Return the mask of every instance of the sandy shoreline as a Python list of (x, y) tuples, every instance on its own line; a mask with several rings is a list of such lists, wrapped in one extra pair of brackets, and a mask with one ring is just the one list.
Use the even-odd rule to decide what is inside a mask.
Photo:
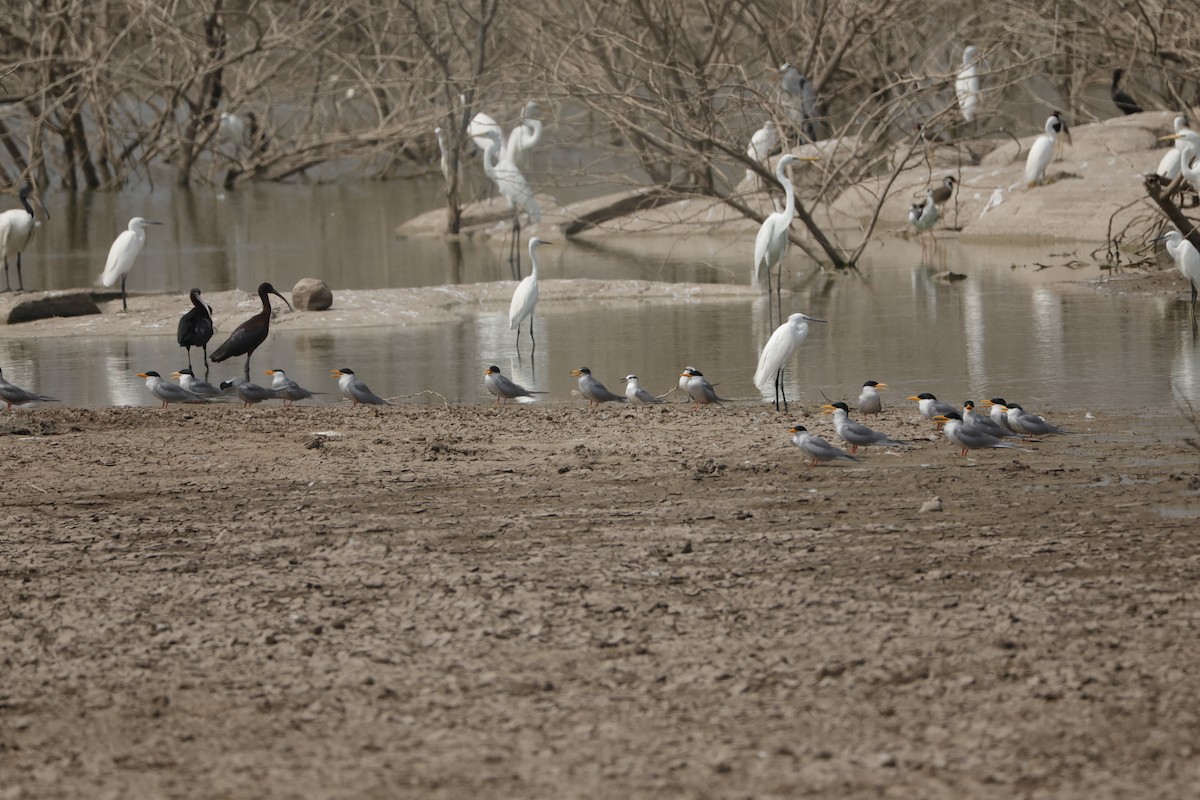
[[(586, 411), (575, 405), (522, 406), (395, 406), (378, 415), (341, 407), (82, 410), (46, 407), (0, 415), (0, 449), (7, 467), (0, 528), (6, 674), (0, 760), (9, 797), (538, 797), (595, 796), (1062, 797), (1185, 796), (1197, 783), (1193, 702), (1200, 686), (1196, 596), (1200, 464), (1172, 416), (1055, 416), (1080, 434), (964, 459), (907, 408), (886, 410), (877, 426), (915, 445), (866, 455), (861, 464), (809, 469), (787, 439), (788, 418), (760, 407)], [(936, 495), (944, 510), (920, 511)]]

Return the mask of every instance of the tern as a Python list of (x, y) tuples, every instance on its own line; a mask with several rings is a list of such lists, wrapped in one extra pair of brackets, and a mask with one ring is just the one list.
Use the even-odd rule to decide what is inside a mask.
[(484, 384), (487, 391), (495, 396), (495, 404), (498, 405), (513, 400), (520, 403), (536, 402), (535, 394), (540, 394), (544, 392), (533, 392), (514, 382), (502, 374), (499, 366), (491, 365), (484, 371)]
[(825, 461), (839, 460), (859, 461), (859, 459), (830, 443), (822, 437), (809, 433), (803, 425), (795, 425), (788, 431), (793, 434), (792, 442), (798, 448), (810, 459), (810, 466), (816, 466), (818, 462)]
[(860, 446), (885, 445), (900, 446), (908, 443), (893, 439), (862, 424), (849, 419), (849, 408), (847, 404), (839, 401), (832, 404), (823, 405), (824, 413), (832, 414), (836, 432), (841, 439), (851, 446), (850, 454), (854, 454)]

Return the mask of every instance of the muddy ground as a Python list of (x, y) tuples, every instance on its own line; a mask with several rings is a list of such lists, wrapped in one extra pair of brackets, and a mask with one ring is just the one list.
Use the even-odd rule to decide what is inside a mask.
[(0, 798), (323, 798), (896, 797), (900, 798), (1187, 797), (1200, 785), (1200, 523), (1200, 454), (1183, 440), (1191, 430), (1175, 412), (1095, 418), (1057, 408), (1052, 418), (1079, 434), (963, 459), (905, 404), (887, 410), (875, 426), (914, 442), (909, 448), (869, 452), (860, 463), (809, 468), (788, 440), (789, 421), (831, 433), (828, 417), (785, 416), (761, 407), (587, 411), (573, 404), (490, 407), (395, 406), (377, 414), (345, 407), (112, 409), (28, 408), (0, 415), (4, 486), (0, 499)]

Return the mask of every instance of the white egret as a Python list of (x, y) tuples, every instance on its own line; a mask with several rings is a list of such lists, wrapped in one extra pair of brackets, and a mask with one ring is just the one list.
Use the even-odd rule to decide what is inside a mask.
[(774, 384), (775, 407), (778, 412), (782, 396), (784, 412), (788, 410), (783, 381), (783, 371), (797, 349), (808, 335), (808, 321), (826, 323), (826, 320), (814, 318), (798, 312), (790, 315), (788, 319), (773, 332), (762, 351), (754, 377), (754, 384), (762, 391)]
[(765, 279), (768, 291), (768, 309), (770, 300), (770, 277), (772, 269), (779, 268), (778, 288), (781, 288), (782, 262), (788, 243), (788, 232), (795, 213), (795, 192), (793, 183), (786, 173), (790, 165), (804, 161), (817, 161), (816, 157), (799, 157), (789, 153), (782, 156), (776, 166), (776, 176), (785, 193), (785, 202), (784, 209), (770, 214), (763, 222), (757, 234), (755, 243), (753, 281), (756, 285)]
[(1118, 68), (1113, 70), (1112, 83), (1110, 91), (1110, 95), (1112, 100), (1116, 106), (1123, 114), (1128, 115), (1143, 112), (1142, 108), (1129, 94), (1122, 90), (1120, 84), (1125, 70)]
[(1193, 330), (1197, 328), (1196, 305), (1198, 290), (1200, 286), (1200, 252), (1178, 230), (1171, 230), (1156, 238), (1155, 241), (1163, 240), (1168, 252), (1176, 264), (1180, 272), (1189, 283), (1191, 292), (1191, 318)]
[(221, 140), (233, 147), (235, 152), (235, 157), (240, 155), (240, 151), (244, 148), (248, 149), (250, 144), (249, 131), (246, 122), (236, 115), (229, 112), (221, 112), (218, 131)]
[(817, 102), (815, 92), (810, 81), (790, 63), (785, 63), (778, 68), (777, 78), (784, 92), (784, 98), (788, 115), (799, 128), (807, 139), (814, 142), (817, 140), (816, 122), (816, 108)]
[[(8, 256), (15, 252), (19, 289), (23, 292), (22, 263), (22, 253), (32, 240), (36, 226), (34, 211), (29, 201), (32, 190), (31, 184), (24, 184), (18, 194), (23, 209), (7, 210), (0, 214), (0, 257), (3, 261), (6, 281), (5, 291), (11, 291)], [(35, 195), (34, 200), (49, 220), (48, 213)]]
[[(909, 221), (917, 231), (922, 243), (922, 256), (932, 243), (932, 249), (936, 251), (936, 239), (930, 231), (940, 217), (932, 189), (927, 189), (924, 204), (911, 204), (909, 214)], [(925, 237), (928, 233), (928, 241)]]
[(434, 131), (439, 148), (440, 162), (440, 169), (448, 186), (451, 181), (451, 174), (449, 160), (448, 146), (443, 132), (440, 127), (435, 127)]
[(1179, 151), (1179, 170), (1195, 191), (1200, 193), (1200, 167), (1194, 165), (1195, 160), (1200, 154), (1200, 134), (1185, 127), (1179, 133), (1163, 138), (1170, 140), (1175, 140)]
[(359, 404), (370, 405), (392, 405), (389, 401), (374, 394), (366, 384), (356, 376), (352, 369), (345, 368), (330, 370), (331, 376), (338, 378), (339, 390), (344, 397), (352, 401), (352, 408)]
[(807, 428), (802, 425), (795, 425), (788, 431), (793, 434), (792, 439), (793, 444), (803, 452), (810, 461), (810, 466), (816, 466), (818, 462), (824, 461), (841, 460), (858, 461), (859, 459), (817, 435), (808, 432)]
[(963, 117), (966, 122), (973, 122), (978, 113), (981, 100), (978, 55), (976, 46), (970, 45), (964, 49), (961, 65), (956, 77), (955, 90), (958, 103)]
[(525, 211), (531, 224), (539, 223), (541, 218), (540, 210), (529, 185), (522, 173), (503, 150), (503, 140), (500, 134), (493, 130), (487, 132), (488, 145), (484, 152), (484, 168), (487, 175), (496, 185), (498, 189), (514, 212), (514, 229), (519, 229), (517, 218), (521, 211)]
[(538, 279), (538, 270), (539, 264), (536, 251), (540, 245), (553, 243), (534, 237), (529, 240), (528, 250), (531, 262), (531, 273), (520, 281), (511, 299), (509, 313), (510, 330), (517, 330), (516, 346), (519, 354), (520, 325), (527, 317), (529, 320), (529, 335), (533, 345), (531, 352), (536, 351), (536, 342), (533, 331), (533, 313), (539, 296)]
[(519, 123), (510, 133), (506, 145), (506, 153), (508, 158), (518, 169), (525, 170), (529, 168), (532, 150), (540, 143), (543, 132), (543, 125), (540, 108), (535, 101), (529, 101), (524, 106)]
[(127, 311), (126, 279), (144, 245), (146, 236), (145, 229), (147, 225), (160, 225), (160, 222), (147, 220), (141, 217), (135, 217), (130, 220), (127, 229), (116, 238), (110, 249), (104, 270), (98, 281), (106, 287), (111, 288), (120, 281), (123, 309)]
[(1024, 173), (1025, 182), (1028, 187), (1032, 188), (1044, 182), (1046, 177), (1046, 171), (1053, 158), (1055, 146), (1061, 125), (1061, 119), (1052, 114), (1046, 121), (1043, 134), (1039, 135), (1032, 144), (1028, 155)]
[[(765, 164), (771, 153), (778, 144), (779, 140), (779, 134), (778, 129), (774, 121), (768, 120), (752, 136), (746, 151), (747, 157), (758, 164)], [(746, 180), (753, 182), (756, 176), (755, 170), (746, 169)]]
[(1188, 129), (1185, 115), (1177, 115), (1173, 124), (1175, 135), (1164, 137), (1165, 140), (1174, 139), (1174, 146), (1163, 155), (1156, 169), (1156, 173), (1168, 183), (1180, 174), (1181, 155), (1186, 146), (1186, 140), (1181, 134)]
[(495, 132), (500, 138), (501, 149), (504, 149), (504, 131), (496, 120), (484, 112), (478, 112), (472, 118), (468, 125), (468, 135), (481, 153), (486, 152), (489, 142), (489, 131)]

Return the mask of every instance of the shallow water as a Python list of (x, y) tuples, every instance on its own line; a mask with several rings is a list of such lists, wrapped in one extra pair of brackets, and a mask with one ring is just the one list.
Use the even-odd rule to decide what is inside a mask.
[[(860, 275), (835, 275), (809, 270), (793, 250), (783, 307), (830, 320), (828, 325), (815, 324), (787, 376), (788, 394), (810, 409), (827, 398), (855, 398), (864, 379), (882, 380), (894, 388), (886, 398), (903, 405), (906, 394), (930, 391), (951, 402), (1001, 395), (1033, 408), (1120, 409), (1167, 404), (1174, 395), (1200, 406), (1200, 347), (1187, 330), (1186, 305), (1176, 297), (1131, 298), (1061, 290), (1056, 281), (1095, 277), (1096, 270), (1041, 269), (1016, 265), (1070, 260), (1061, 247), (962, 246), (946, 240), (926, 265), (912, 242), (888, 241), (870, 254)], [(52, 216), (26, 255), (26, 286), (66, 288), (90, 284), (102, 269), (109, 243), (122, 226), (106, 221), (142, 214), (168, 223), (152, 230), (128, 289), (182, 293), (194, 284), (216, 291), (270, 280), (284, 291), (302, 276), (322, 276), (335, 288), (408, 287), (512, 279), (500, 242), (396, 238), (395, 224), (439, 202), (435, 183), (379, 182), (347, 185), (259, 186), (236, 192), (159, 190), (46, 198)], [(463, 322), (384, 329), (301, 331), (277, 329), (254, 357), (252, 378), (263, 383), (262, 368), (277, 367), (330, 401), (339, 398), (328, 368), (349, 366), (382, 395), (412, 402), (488, 402), (481, 375), (489, 363), (552, 400), (569, 400), (575, 384), (570, 369), (586, 365), (616, 392), (625, 373), (638, 373), (644, 387), (661, 394), (672, 388), (683, 365), (695, 365), (730, 399), (758, 397), (749, 379), (768, 331), (766, 300), (643, 302), (630, 298), (555, 306), (542, 300), (535, 321), (539, 346), (531, 358), (526, 335), (518, 358), (504, 308), (487, 309)], [(154, 404), (137, 372), (154, 369), (165, 375), (187, 364), (170, 331), (158, 337), (0, 339), (0, 363), (8, 379), (79, 406)], [(733, 283), (748, 282), (750, 241), (711, 240), (693, 235), (684, 242), (656, 237), (558, 244), (542, 250), (542, 277)], [(212, 367), (213, 381), (242, 374), (241, 358)], [(951, 283), (938, 276), (949, 270), (967, 277)]]

